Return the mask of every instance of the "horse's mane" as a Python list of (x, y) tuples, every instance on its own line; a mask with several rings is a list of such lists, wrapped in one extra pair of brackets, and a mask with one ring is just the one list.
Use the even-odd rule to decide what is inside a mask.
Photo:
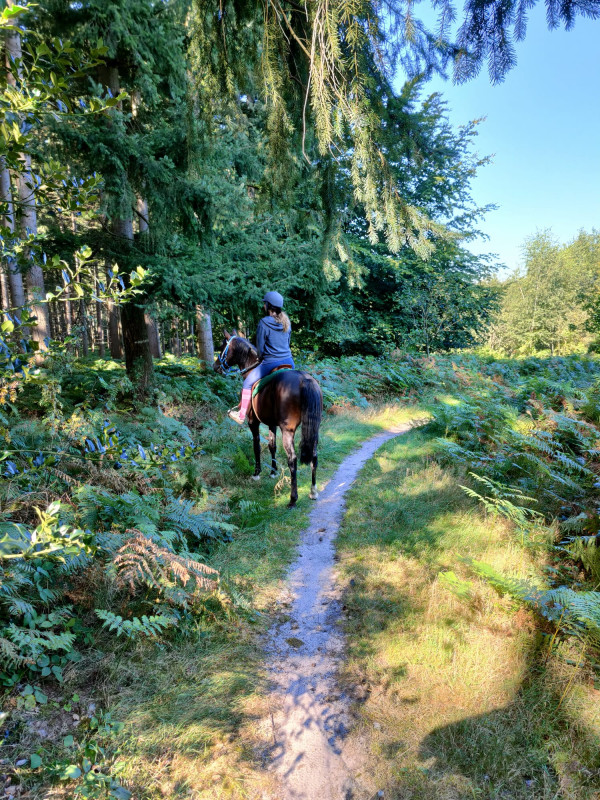
[(252, 345), (250, 341), (243, 337), (237, 335), (236, 339), (238, 340), (240, 347), (240, 354), (242, 358), (246, 357), (252, 353), (257, 355), (257, 351), (254, 345)]

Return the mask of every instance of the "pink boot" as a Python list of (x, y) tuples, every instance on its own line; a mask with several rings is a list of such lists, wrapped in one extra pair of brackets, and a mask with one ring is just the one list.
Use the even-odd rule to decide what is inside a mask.
[(242, 392), (241, 402), (239, 410), (230, 410), (228, 413), (229, 417), (237, 423), (241, 425), (245, 422), (248, 409), (251, 403), (252, 389), (243, 389)]

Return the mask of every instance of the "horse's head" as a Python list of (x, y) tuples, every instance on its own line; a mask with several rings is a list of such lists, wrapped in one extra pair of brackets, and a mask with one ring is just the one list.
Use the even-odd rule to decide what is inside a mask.
[(238, 334), (235, 330), (231, 333), (224, 329), (224, 337), (222, 343), (220, 352), (214, 364), (214, 370), (220, 374), (226, 375), (236, 366), (242, 369), (257, 358), (256, 352), (250, 342)]
[(232, 359), (235, 348), (234, 339), (235, 341), (235, 336), (231, 334), (224, 328), (224, 335), (219, 354), (218, 354), (213, 366), (215, 371), (220, 374), (227, 374), (230, 367), (234, 365), (234, 363)]

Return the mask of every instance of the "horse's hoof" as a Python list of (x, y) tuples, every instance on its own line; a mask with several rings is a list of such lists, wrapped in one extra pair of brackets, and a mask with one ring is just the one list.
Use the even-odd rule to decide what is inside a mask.
[(278, 477), (278, 473), (274, 472), (271, 472), (269, 477), (272, 479), (274, 479)]
[(309, 498), (312, 500), (317, 500), (319, 496), (319, 494), (315, 487), (312, 487), (309, 493)]
[(296, 504), (296, 503), (295, 499), (294, 501), (290, 501), (287, 506), (288, 509), (292, 509), (295, 508)]
[(260, 475), (253, 475), (252, 478), (252, 480), (256, 481), (260, 481), (261, 477)]

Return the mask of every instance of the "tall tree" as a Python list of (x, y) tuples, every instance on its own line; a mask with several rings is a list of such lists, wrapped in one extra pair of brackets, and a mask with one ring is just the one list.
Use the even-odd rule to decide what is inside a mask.
[[(75, 5), (65, 0), (49, 0), (40, 11), (40, 26), (51, 34), (68, 36), (78, 47), (87, 48), (100, 37), (106, 44), (107, 51), (102, 68), (98, 72), (99, 90), (115, 96), (124, 89), (128, 97), (110, 112), (73, 129), (56, 128), (57, 146), (72, 149), (83, 168), (99, 170), (104, 180), (101, 211), (103, 222), (92, 238), (94, 250), (110, 264), (116, 263), (127, 272), (139, 265), (148, 266), (156, 273), (157, 264), (169, 264), (172, 254), (172, 243), (181, 232), (196, 225), (195, 208), (200, 199), (188, 179), (187, 152), (187, 82), (182, 5), (178, 2), (159, 2), (155, 0), (118, 1), (108, 4), (99, 0), (89, 0)], [(120, 309), (126, 365), (129, 372), (136, 372), (140, 391), (152, 382), (152, 361), (144, 308), (150, 300), (138, 297)], [(116, 355), (115, 312), (111, 316), (111, 352)], [(142, 226), (133, 223), (143, 217)]]
[(600, 328), (597, 324), (600, 292), (600, 234), (580, 232), (572, 242), (561, 246), (549, 230), (543, 230), (528, 238), (523, 245), (523, 269), (516, 272), (504, 283), (501, 310), (491, 330), (490, 346), (511, 355), (551, 354), (558, 355), (586, 349), (590, 341), (590, 332), (597, 332)]
[[(240, 92), (261, 93), (269, 107), (268, 134), (274, 162), (291, 162), (290, 154), (316, 161), (309, 147), (311, 136), (316, 137), (320, 159), (325, 158), (349, 138), (351, 143), (350, 171), (356, 200), (365, 207), (371, 241), (383, 232), (390, 250), (397, 252), (407, 243), (422, 255), (430, 253), (430, 221), (395, 184), (384, 146), (387, 100), (394, 95), (389, 79), (400, 65), (410, 76), (453, 65), (456, 79), (465, 80), (476, 74), (487, 57), (492, 80), (500, 81), (515, 62), (514, 41), (525, 37), (528, 11), (536, 0), (466, 0), (463, 19), (455, 34), (456, 12), (451, 0), (437, 0), (432, 4), (439, 13), (439, 29), (431, 30), (415, 15), (414, 4), (395, 0), (383, 4), (368, 0), (316, 0), (302, 4), (291, 0), (224, 0), (217, 5), (211, 0), (193, 0), (194, 40), (198, 83), (208, 106), (213, 98)], [(578, 14), (596, 18), (600, 13), (600, 0), (546, 0), (550, 28), (562, 22), (568, 29)]]
[[(32, 174), (31, 154), (25, 150), (19, 154), (20, 168), (16, 173), (17, 192), (16, 215), (21, 240), (27, 243), (38, 235), (35, 196), (35, 182)], [(37, 322), (33, 329), (32, 336), (42, 349), (50, 336), (50, 322), (48, 305), (38, 302), (45, 298), (44, 278), (42, 269), (32, 256), (31, 247), (25, 246), (22, 251), (24, 258), (27, 263), (26, 278), (29, 302), (32, 303)], [(16, 91), (23, 78), (22, 62), (23, 58), (21, 34), (18, 30), (13, 29), (7, 32), (5, 40), (6, 54), (6, 83)], [(11, 218), (12, 233), (16, 233), (14, 212), (15, 202), (11, 197), (10, 175), (7, 170), (2, 180), (8, 180), (8, 185), (2, 192), (10, 206), (6, 218)], [(17, 116), (19, 126), (30, 124), (22, 114)], [(16, 298), (21, 300), (19, 288), (15, 285)], [(9, 9), (14, 8), (14, 0), (7, 0)], [(13, 279), (14, 284), (19, 283)]]

